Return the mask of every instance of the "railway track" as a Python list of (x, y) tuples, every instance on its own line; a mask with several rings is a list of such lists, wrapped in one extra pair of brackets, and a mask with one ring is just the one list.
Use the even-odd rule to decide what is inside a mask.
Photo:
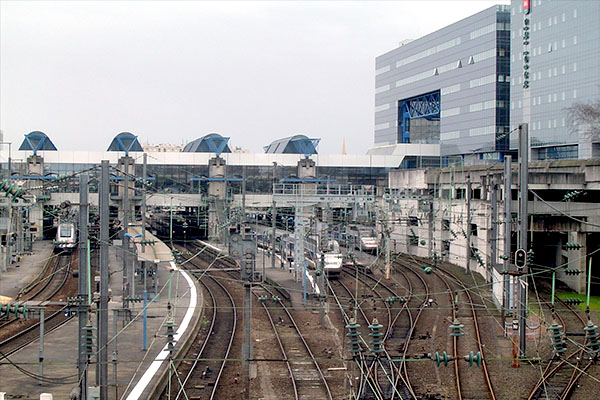
[[(461, 296), (465, 299), (464, 304), (468, 305), (468, 311), (464, 314), (459, 316), (463, 321), (472, 320), (473, 334), (463, 336), (457, 342), (457, 352), (473, 351), (473, 348), (461, 348), (461, 343), (465, 342), (465, 338), (471, 338), (476, 346), (482, 357), (481, 378), (484, 382), (488, 398), (495, 400), (496, 397), (487, 365), (485, 357), (484, 347), (481, 336), (477, 312), (470, 291), (462, 281), (449, 271), (439, 266), (433, 268), (439, 276), (445, 275), (448, 278), (446, 282), (449, 286), (456, 285), (458, 290), (454, 290), (460, 298)], [(461, 398), (465, 398), (480, 399), (482, 394), (480, 384), (474, 384), (475, 379), (464, 380), (460, 381), (460, 374), (457, 372), (457, 394), (460, 389)], [(420, 262), (406, 254), (400, 257), (403, 262), (413, 266), (413, 268), (417, 268), (421, 263), (433, 267), (432, 263), (428, 261)], [(479, 374), (475, 371), (470, 371), (470, 375)], [(458, 371), (459, 367), (455, 365), (455, 371)], [(465, 330), (466, 328), (468, 324), (465, 324)], [(467, 389), (466, 385), (470, 385)]]
[(259, 299), (261, 295), (272, 298), (277, 298), (275, 307), (268, 307), (263, 301), (261, 304), (267, 315), (278, 343), (279, 349), (286, 365), (292, 386), (294, 399), (298, 400), (303, 399), (333, 399), (328, 383), (316, 359), (288, 308), (276, 295), (274, 291), (264, 285), (259, 285), (253, 293)]
[[(190, 258), (184, 267), (197, 279), (204, 289), (206, 302), (204, 309), (210, 311), (206, 329), (200, 329), (194, 338), (191, 346), (184, 357), (185, 361), (181, 363), (178, 368), (179, 379), (169, 387), (165, 388), (161, 398), (186, 399), (215, 399), (219, 384), (232, 347), (237, 325), (237, 309), (234, 298), (228, 289), (212, 274), (205, 274), (207, 264), (197, 258)], [(186, 250), (180, 246), (178, 250)]]
[[(261, 303), (269, 320), (281, 354), (282, 360), (287, 366), (290, 386), (290, 393), (294, 399), (321, 399), (334, 400), (326, 378), (292, 314), (286, 305), (277, 294), (282, 294), (271, 287), (257, 283), (253, 287), (253, 294), (259, 299), (261, 295), (274, 299), (278, 299), (274, 308)], [(217, 388), (223, 369), (224, 362), (219, 369), (219, 377), (215, 383), (206, 382), (207, 362), (217, 359), (226, 360), (229, 355), (230, 341), (226, 355), (206, 357), (210, 348), (219, 347), (218, 343), (225, 342), (224, 338), (219, 339), (214, 333), (213, 322), (218, 327), (224, 315), (222, 308), (231, 309), (235, 303), (230, 295), (230, 304), (226, 307), (217, 303), (217, 315), (212, 314), (208, 338), (194, 340), (201, 344), (194, 361), (185, 375), (184, 384), (193, 388), (198, 385), (199, 380), (203, 379), (207, 386), (213, 386), (210, 396), (198, 394), (192, 390), (185, 389), (188, 398), (207, 399), (219, 398)], [(195, 265), (198, 271), (190, 271), (197, 277), (201, 276), (200, 281), (210, 280), (223, 287), (215, 273), (221, 274), (217, 271), (212, 271), (208, 274), (203, 273), (207, 265), (199, 266), (199, 258), (209, 261), (211, 269), (226, 268), (222, 273), (227, 275), (227, 280), (231, 281), (240, 279), (239, 273), (229, 270), (236, 265), (232, 259), (218, 255), (217, 251), (209, 247), (194, 245), (193, 253), (200, 256), (189, 260), (188, 264)], [(229, 324), (229, 332), (235, 332), (235, 325)], [(183, 398), (183, 391), (179, 390), (177, 398)], [(210, 371), (216, 371), (216, 367), (207, 366)], [(211, 302), (219, 297), (212, 295)], [(233, 339), (234, 334), (230, 333), (229, 340)], [(214, 292), (214, 288), (206, 289)], [(236, 318), (234, 313), (232, 321)]]
[[(37, 284), (31, 286), (29, 290), (24, 291), (20, 299), (35, 300), (51, 300), (60, 295), (64, 297), (73, 293), (66, 294), (61, 292), (70, 276), (76, 253), (60, 254), (56, 258), (56, 262), (48, 268), (48, 273), (44, 274), (44, 278), (39, 279)], [(33, 320), (25, 320), (18, 318), (3, 322), (0, 329), (3, 338), (0, 344), (0, 351), (5, 357), (15, 353), (29, 344), (39, 339), (39, 334), (40, 322)], [(51, 332), (63, 325), (72, 318), (65, 315), (66, 306), (56, 307), (46, 307), (44, 322), (44, 330), (46, 334)]]
[[(593, 362), (584, 359), (584, 351), (585, 341), (581, 343), (567, 341), (567, 355), (562, 357), (553, 355), (546, 366), (540, 378), (532, 390), (529, 395), (528, 400), (536, 400), (540, 399), (553, 400), (557, 399), (560, 400), (568, 399), (576, 386), (577, 381), (586, 373), (591, 366)], [(568, 317), (558, 311), (554, 313), (558, 323), (565, 329), (565, 333), (572, 329), (572, 331), (580, 330), (586, 324), (586, 320), (575, 310), (561, 299), (557, 297), (556, 301), (566, 308)], [(550, 301), (544, 304), (544, 305), (551, 309)], [(575, 326), (576, 322), (579, 326)]]
[[(383, 304), (386, 309), (384, 322), (385, 324), (383, 353), (372, 366), (372, 371), (366, 372), (372, 380), (371, 385), (365, 385), (366, 397), (381, 399), (388, 399), (399, 398), (406, 399), (417, 398), (405, 370), (405, 365), (406, 354), (413, 331), (414, 324), (418, 318), (414, 318), (407, 304), (414, 299), (411, 282), (404, 274), (408, 288), (402, 297), (397, 291), (373, 276), (365, 274), (359, 275), (350, 268), (346, 268), (341, 276), (360, 282), (363, 288), (368, 287), (377, 301)], [(340, 299), (349, 298), (352, 303), (362, 304), (365, 300), (357, 301), (351, 289), (340, 280), (338, 284), (330, 286), (341, 311), (345, 315)], [(376, 310), (360, 305), (355, 310), (365, 324), (362, 331), (363, 338), (368, 337), (369, 331), (364, 329), (373, 322), (373, 318), (369, 317), (368, 313), (374, 315)], [(407, 301), (400, 305), (394, 313), (391, 304), (395, 304), (401, 297)], [(335, 285), (344, 290), (342, 295), (335, 295)], [(363, 339), (364, 348), (368, 347)], [(346, 322), (350, 318), (346, 316)]]

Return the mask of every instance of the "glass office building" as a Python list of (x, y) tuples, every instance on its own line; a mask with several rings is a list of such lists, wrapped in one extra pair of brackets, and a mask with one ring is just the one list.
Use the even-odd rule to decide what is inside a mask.
[(510, 14), (508, 6), (498, 5), (485, 10), (416, 40), (403, 42), (400, 46), (376, 58), (375, 87), (375, 146), (415, 143), (439, 144), (442, 159), (447, 161), (455, 156), (463, 156), (467, 164), (474, 163), (483, 158), (500, 158), (500, 154), (508, 149), (510, 62)]
[[(591, 0), (529, 0), (529, 10), (523, 10), (523, 0), (512, 0), (510, 13), (512, 18), (511, 51), (510, 120), (511, 128), (516, 130), (520, 123), (528, 123), (532, 160), (581, 159), (600, 157), (600, 146), (599, 139), (586, 134), (586, 126), (573, 126), (570, 122), (568, 109), (575, 103), (586, 104), (600, 99), (600, 1)], [(511, 148), (517, 148), (516, 134), (511, 141)]]

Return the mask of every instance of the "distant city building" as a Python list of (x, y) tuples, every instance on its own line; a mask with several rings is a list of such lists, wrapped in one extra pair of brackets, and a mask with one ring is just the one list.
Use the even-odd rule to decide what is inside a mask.
[[(435, 144), (440, 146), (442, 165), (455, 161), (464, 162), (468, 164), (479, 163), (481, 159), (499, 159), (503, 151), (508, 150), (510, 75), (510, 10), (508, 6), (498, 5), (485, 10), (416, 40), (401, 42), (399, 47), (376, 58), (375, 87), (375, 118), (374, 147), (369, 154), (390, 154), (391, 148), (407, 144)], [(424, 157), (420, 162), (420, 166), (435, 166), (440, 164), (439, 158)]]
[(179, 152), (183, 150), (184, 145), (177, 145), (166, 143), (158, 144), (154, 144), (144, 143), (146, 144), (142, 144), (142, 149), (143, 147), (144, 152)]
[[(577, 129), (570, 127), (567, 108), (576, 103), (588, 103), (600, 99), (600, 1), (576, 0), (563, 1), (531, 0), (529, 12), (523, 9), (523, 0), (511, 0), (512, 27), (511, 40), (511, 56), (510, 119), (511, 129), (517, 129), (519, 123), (528, 122), (532, 160), (566, 159), (583, 159), (600, 156), (600, 144)], [(517, 134), (511, 137), (511, 148), (517, 148)]]

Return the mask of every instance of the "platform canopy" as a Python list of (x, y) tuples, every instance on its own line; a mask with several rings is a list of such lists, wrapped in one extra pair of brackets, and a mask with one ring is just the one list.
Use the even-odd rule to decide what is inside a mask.
[(26, 134), (24, 140), (18, 150), (26, 150), (33, 151), (33, 155), (37, 155), (37, 151), (57, 151), (56, 147), (51, 141), (49, 137), (44, 133), (40, 131), (34, 131)]
[(121, 132), (113, 139), (107, 150), (108, 151), (112, 151), (125, 152), (126, 156), (128, 156), (130, 152), (143, 152), (143, 149), (140, 144), (136, 136), (129, 132)]
[(186, 144), (182, 152), (192, 152), (211, 153), (215, 153), (217, 157), (222, 153), (232, 153), (228, 145), (229, 137), (224, 137), (217, 133), (210, 133), (202, 137), (194, 140)]
[(300, 134), (276, 140), (269, 145), (264, 147), (265, 153), (286, 154), (303, 154), (307, 157), (313, 154), (318, 154), (316, 148), (320, 141), (320, 139), (314, 138), (309, 138), (306, 136)]

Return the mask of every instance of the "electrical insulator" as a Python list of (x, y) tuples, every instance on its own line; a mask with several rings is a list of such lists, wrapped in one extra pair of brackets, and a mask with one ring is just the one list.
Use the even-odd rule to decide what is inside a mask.
[(566, 344), (562, 330), (563, 327), (553, 320), (552, 326), (548, 327), (548, 332), (551, 342), (553, 349), (553, 354), (560, 354), (566, 351)]
[(464, 328), (464, 325), (459, 323), (460, 322), (456, 319), (455, 318), (453, 322), (454, 323), (449, 326), (452, 331), (451, 330), (450, 336), (457, 337), (465, 335), (461, 328)]
[(589, 354), (594, 355), (598, 354), (600, 351), (600, 342), (597, 340), (600, 334), (596, 332), (599, 326), (594, 325), (591, 320), (588, 320), (587, 326), (583, 328), (585, 333), (585, 338), (587, 342), (586, 346), (586, 350)]
[(565, 270), (565, 274), (568, 275), (577, 275), (581, 274), (582, 271), (578, 270), (579, 269), (570, 268), (566, 268)]
[(477, 366), (481, 366), (482, 358), (482, 354), (478, 351), (475, 355), (471, 350), (468, 355), (464, 356), (465, 361), (469, 362), (469, 366), (473, 366), (474, 362)]
[(429, 357), (435, 362), (438, 367), (443, 363), (445, 367), (446, 365), (447, 367), (448, 363), (451, 359), (447, 354), (445, 351), (440, 354), (436, 351), (433, 356)]
[(357, 324), (355, 319), (351, 319), (346, 327), (350, 331), (345, 335), (351, 339), (347, 343), (351, 345), (349, 352), (355, 357), (362, 351), (359, 343), (360, 333), (358, 332), (359, 324)]
[(85, 353), (88, 357), (93, 356), (94, 352), (94, 329), (89, 320), (88, 322), (84, 328), (85, 344)]
[(372, 332), (368, 334), (373, 338), (370, 343), (372, 347), (371, 352), (377, 355), (383, 351), (383, 343), (382, 339), (383, 334), (381, 330), (383, 326), (379, 324), (376, 318), (374, 318), (372, 324), (368, 326), (371, 331)]
[(175, 341), (174, 340), (174, 326), (175, 326), (174, 322), (172, 318), (169, 318), (166, 323), (167, 333), (167, 345), (170, 355), (173, 355)]

